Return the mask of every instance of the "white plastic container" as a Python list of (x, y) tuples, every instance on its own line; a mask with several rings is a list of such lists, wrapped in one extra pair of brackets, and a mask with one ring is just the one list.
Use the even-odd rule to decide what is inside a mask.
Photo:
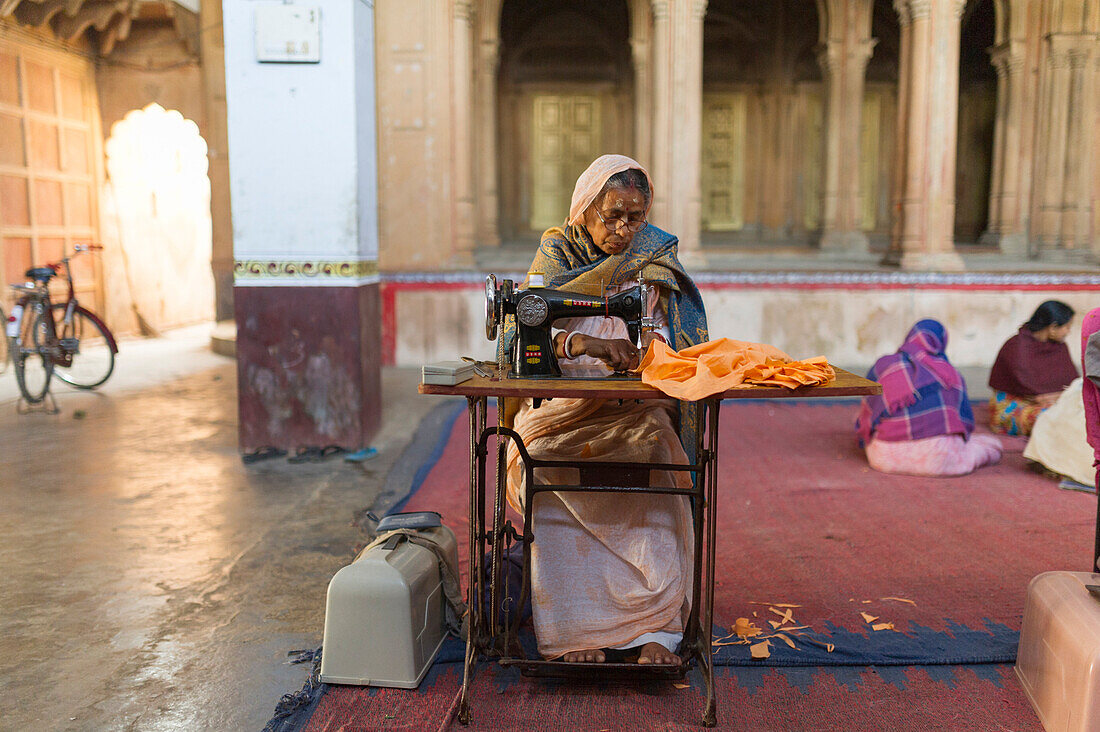
[(24, 306), (17, 304), (12, 308), (5, 325), (6, 335), (9, 338), (15, 338), (19, 336), (21, 323), (23, 314)]
[(1100, 575), (1083, 572), (1048, 572), (1036, 576), (1029, 584), (1015, 670), (1024, 690), (1048, 732), (1100, 730), (1100, 601), (1085, 589), (1085, 585), (1100, 585)]
[[(364, 550), (353, 562), (336, 573), (328, 587), (320, 679), (326, 683), (406, 688), (415, 688), (426, 674), (446, 636), (444, 617), (445, 598), (436, 555), (426, 548), (401, 540)], [(442, 545), (457, 568), (457, 544), (453, 532), (444, 525), (419, 532)]]

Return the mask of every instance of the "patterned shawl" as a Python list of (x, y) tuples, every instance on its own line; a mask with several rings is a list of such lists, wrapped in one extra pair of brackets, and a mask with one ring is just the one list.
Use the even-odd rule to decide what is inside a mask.
[[(699, 291), (677, 258), (677, 238), (651, 224), (634, 236), (629, 248), (617, 255), (609, 255), (597, 248), (584, 226), (553, 227), (545, 232), (529, 271), (544, 273), (545, 286), (592, 295), (600, 285), (615, 286), (637, 279), (640, 274), (644, 280), (660, 285), (668, 294), (667, 311), (669, 325), (677, 350), (706, 341), (708, 337), (705, 313)], [(695, 460), (695, 436), (697, 429), (697, 410), (695, 404), (681, 403), (681, 440), (690, 459)], [(497, 348), (503, 349), (511, 342), (514, 332), (514, 318), (506, 316)]]
[(915, 440), (940, 435), (960, 434), (968, 438), (974, 427), (974, 419), (963, 377), (949, 362), (944, 351), (947, 341), (946, 329), (938, 321), (927, 319), (915, 323), (898, 352), (879, 358), (866, 377), (882, 384), (883, 394), (864, 398), (856, 425), (861, 444), (865, 446), (872, 436), (885, 441)]

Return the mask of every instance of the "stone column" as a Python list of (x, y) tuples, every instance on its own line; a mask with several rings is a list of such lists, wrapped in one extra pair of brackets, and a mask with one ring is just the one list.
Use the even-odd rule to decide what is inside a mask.
[(865, 68), (873, 50), (873, 41), (864, 40), (853, 49), (833, 40), (820, 49), (819, 57), (826, 83), (826, 110), (825, 185), (823, 199), (823, 231), (820, 245), (823, 251), (840, 254), (862, 255), (868, 252), (868, 238), (859, 228), (861, 201), (859, 186), (859, 172), (861, 115)]
[(860, 139), (865, 70), (876, 42), (869, 37), (872, 3), (868, 0), (832, 0), (820, 4), (823, 42), (818, 46), (818, 59), (822, 69), (825, 86), (825, 169), (822, 207), (823, 227), (820, 245), (822, 251), (841, 256), (866, 256), (869, 250), (867, 237), (859, 227), (861, 207), (860, 182)]
[(260, 63), (256, 57), (255, 12), (271, 8), (295, 8), (274, 2), (223, 0), (234, 245), (240, 451), (247, 453), (266, 446), (288, 449), (336, 445), (349, 449), (365, 448), (379, 426), (381, 411), (381, 313), (377, 269), (378, 235), (374, 4), (341, 0), (314, 0), (310, 7), (320, 7), (320, 63)]
[(1055, 33), (1048, 36), (1041, 95), (1039, 138), (1037, 153), (1036, 210), (1033, 234), (1041, 258), (1078, 259), (1092, 255), (1094, 233), (1091, 229), (1092, 209), (1094, 204), (1095, 126), (1098, 113), (1097, 104), (1095, 57), (1097, 42), (1093, 34)]
[(473, 251), (475, 247), (475, 192), (473, 155), (476, 148), (476, 139), (473, 133), (474, 106), (473, 35), (473, 9), (471, 0), (453, 0), (453, 51), (451, 60), (453, 125), (452, 136), (452, 162), (454, 214), (454, 249), (451, 266), (458, 268), (472, 268), (474, 264)]
[(653, 68), (652, 18), (650, 5), (645, 2), (628, 2), (630, 13), (630, 41), (633, 70), (633, 105), (634, 125), (633, 156), (644, 164), (652, 166), (653, 146)]
[(1026, 221), (1021, 218), (1021, 158), (1023, 154), (1023, 118), (1025, 102), (1025, 77), (1024, 70), (1025, 50), (1023, 41), (1011, 40), (990, 49), (991, 61), (996, 68), (998, 77), (997, 110), (993, 154), (988, 228), (981, 238), (982, 243), (999, 245), (1003, 253), (1019, 257), (1028, 256)]
[(481, 23), (483, 33), (488, 26), (489, 36), (480, 38), (479, 47), (477, 81), (477, 140), (478, 159), (477, 164), (478, 178), (477, 247), (496, 247), (500, 245), (497, 152), (497, 78), (500, 42), (495, 31), (500, 20), (497, 16), (493, 24)]
[(646, 165), (652, 157), (652, 81), (650, 77), (650, 46), (648, 40), (639, 35), (639, 30), (635, 25), (631, 43), (634, 77), (634, 157)]
[(678, 236), (680, 257), (687, 266), (699, 267), (704, 265), (700, 244), (701, 191), (700, 174), (702, 95), (702, 32), (707, 0), (653, 0), (654, 34), (654, 98), (653, 151), (650, 170), (654, 178), (655, 196), (651, 218), (656, 225)]
[(207, 143), (209, 164), (208, 173), (211, 182), (212, 264), (215, 290), (215, 319), (219, 321), (233, 319), (233, 234), (231, 213), (225, 78), (225, 66), (221, 4), (217, 2), (205, 2), (200, 5), (200, 51), (202, 63), (204, 114), (203, 136)]
[(897, 106), (891, 182), (891, 226), (889, 248), (881, 263), (895, 266), (900, 265), (902, 255), (903, 223), (903, 205), (907, 175), (907, 141), (910, 117), (909, 115), (910, 77), (911, 20), (909, 11), (908, 0), (894, 0), (894, 9), (898, 13), (900, 30), (899, 47), (899, 72)]
[(921, 270), (961, 270), (964, 266), (953, 244), (959, 63), (961, 15), (965, 0), (899, 0), (896, 4), (907, 10), (909, 28), (906, 93), (906, 134), (899, 140), (905, 147), (905, 177), (902, 198), (900, 264), (902, 268)]

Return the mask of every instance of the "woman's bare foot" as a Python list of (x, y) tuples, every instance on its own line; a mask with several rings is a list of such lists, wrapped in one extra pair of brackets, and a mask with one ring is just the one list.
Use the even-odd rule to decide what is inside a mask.
[(661, 643), (651, 642), (642, 646), (639, 653), (638, 664), (649, 664), (672, 665), (680, 663), (680, 657), (668, 650)]
[(605, 660), (605, 653), (599, 649), (588, 649), (590, 650), (577, 651), (565, 653), (562, 660), (568, 663), (603, 663)]

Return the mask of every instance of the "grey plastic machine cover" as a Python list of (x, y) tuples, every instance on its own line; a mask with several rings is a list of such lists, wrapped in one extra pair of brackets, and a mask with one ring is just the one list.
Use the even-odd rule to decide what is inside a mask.
[[(368, 547), (353, 562), (336, 573), (328, 587), (320, 681), (327, 683), (407, 688), (415, 688), (428, 670), (445, 638), (444, 609), (445, 598), (436, 555), (428, 549), (394, 536), (382, 544)], [(444, 525), (417, 529), (421, 534), (439, 544), (457, 568), (457, 545), (453, 532)]]

